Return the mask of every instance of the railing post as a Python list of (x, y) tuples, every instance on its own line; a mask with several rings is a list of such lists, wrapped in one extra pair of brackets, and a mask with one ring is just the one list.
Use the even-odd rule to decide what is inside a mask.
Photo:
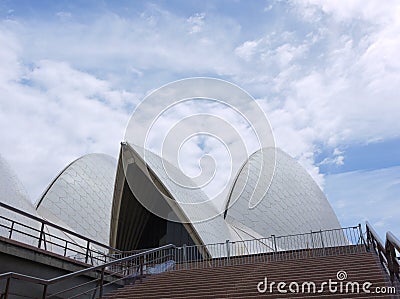
[(87, 264), (89, 256), (90, 245), (90, 241), (87, 241), (86, 254), (85, 259), (85, 263)]
[(230, 251), (229, 240), (226, 240), (226, 245), (227, 259), (228, 263), (230, 259)]
[(104, 278), (105, 267), (103, 267), (101, 272), (100, 285), (99, 298), (102, 298), (103, 294), (103, 290)]
[(66, 239), (64, 250), (64, 257), (66, 257), (67, 249), (68, 245), (68, 241)]
[(8, 277), (6, 283), (4, 298), (5, 299), (9, 298), (8, 297), (9, 289), (11, 278), (12, 277)]
[(367, 227), (367, 239), (369, 244), (368, 245), (369, 248), (372, 243), (372, 246), (375, 252), (377, 251), (376, 249), (376, 245), (371, 232), (368, 226)]
[(42, 222), (40, 233), (38, 244), (38, 248), (41, 248), (42, 238), (43, 238), (44, 226), (44, 222)]
[(11, 239), (14, 226), (15, 222), (13, 220), (10, 228), (9, 239)]
[(368, 247), (364, 239), (364, 236), (363, 235), (361, 223), (358, 224), (358, 229), (360, 236), (361, 243), (366, 247), (367, 250), (368, 248)]
[(177, 248), (173, 248), (169, 249), (172, 251), (171, 257), (172, 255), (174, 263), (173, 269), (175, 270), (177, 269), (177, 265), (179, 262), (179, 249)]
[(43, 290), (42, 299), (45, 299), (47, 295), (47, 289), (48, 285), (46, 283), (43, 288)]
[(394, 249), (392, 245), (391, 247), (390, 241), (389, 243), (386, 239), (385, 250), (385, 255), (388, 265), (389, 272), (390, 276), (391, 283), (393, 284), (394, 280), (394, 266), (392, 254), (394, 253)]
[(143, 277), (144, 271), (147, 271), (147, 264), (148, 260), (147, 255), (148, 254), (143, 255), (143, 264), (141, 276), (142, 275)]
[(311, 237), (312, 248), (315, 249), (313, 236), (313, 232), (312, 229), (310, 233)]
[(274, 251), (277, 252), (276, 235), (275, 237), (274, 233), (272, 236), (271, 234), (273, 245)]
[(188, 266), (187, 263), (187, 245), (185, 244), (184, 243), (182, 248), (183, 252), (183, 261), (185, 265), (186, 270)]
[(323, 250), (324, 255), (325, 253), (325, 247), (323, 237), (322, 231), (321, 228), (319, 232), (320, 232), (321, 243)]
[(395, 248), (394, 244), (387, 238), (386, 240), (385, 249), (385, 256), (388, 264), (388, 268), (389, 270), (391, 283), (393, 284), (395, 280), (395, 278), (399, 278), (399, 266), (396, 255)]

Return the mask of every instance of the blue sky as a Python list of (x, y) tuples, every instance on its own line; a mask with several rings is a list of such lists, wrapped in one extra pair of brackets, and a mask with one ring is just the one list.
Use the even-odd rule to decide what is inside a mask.
[(400, 4), (396, 1), (336, 1), (306, 0), (276, 1), (0, 1), (0, 153), (17, 173), (34, 201), (52, 178), (70, 161), (88, 152), (103, 152), (116, 156), (129, 118), (134, 108), (147, 93), (173, 80), (194, 76), (209, 76), (228, 80), (242, 87), (254, 96), (265, 111), (274, 131), (277, 144), (300, 162), (324, 189), (343, 225), (354, 225), (369, 219), (382, 235), (389, 229), (400, 236), (399, 180), (400, 152), (400, 102), (398, 98), (400, 91), (400, 39)]

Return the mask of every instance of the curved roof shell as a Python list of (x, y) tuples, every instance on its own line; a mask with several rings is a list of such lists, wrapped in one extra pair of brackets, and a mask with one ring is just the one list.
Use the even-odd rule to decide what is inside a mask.
[(45, 191), (37, 203), (36, 208), (39, 214), (50, 221), (66, 226), (78, 233), (102, 243), (108, 243), (109, 239), (112, 199), (115, 179), (116, 161), (113, 157), (103, 154), (88, 154), (76, 160), (67, 166), (53, 181)]
[(12, 206), (30, 213), (34, 215), (37, 215), (32, 203), (31, 203), (25, 190), (25, 189), (15, 173), (11, 169), (7, 162), (0, 156), (0, 183), (1, 201)]
[[(234, 226), (240, 225), (248, 228), (265, 237), (272, 235), (280, 236), (315, 231), (340, 228), (340, 224), (333, 210), (321, 189), (303, 167), (295, 160), (280, 149), (266, 148), (253, 154), (245, 164), (238, 175), (227, 203), (226, 220)], [(275, 172), (271, 182), (261, 182), (256, 188), (257, 176), (257, 171), (250, 171), (262, 164), (269, 164), (274, 162), (269, 159), (271, 151), (275, 151), (276, 163)], [(257, 203), (251, 203), (251, 196), (262, 199)], [(261, 171), (260, 178), (265, 177)], [(265, 171), (269, 171), (268, 167), (264, 167)]]
[[(22, 184), (15, 173), (11, 169), (7, 162), (0, 156), (0, 201), (11, 206), (38, 217), (39, 216), (29, 198)], [(0, 224), (10, 227), (12, 220), (25, 225), (22, 225), (15, 223), (13, 227), (17, 231), (13, 231), (12, 239), (18, 241), (32, 245), (37, 245), (37, 240), (25, 234), (36, 236), (39, 236), (38, 230), (40, 230), (40, 223), (4, 208), (0, 208), (2, 216), (11, 220), (0, 218)], [(9, 230), (3, 227), (0, 227), (0, 235), (9, 238)]]

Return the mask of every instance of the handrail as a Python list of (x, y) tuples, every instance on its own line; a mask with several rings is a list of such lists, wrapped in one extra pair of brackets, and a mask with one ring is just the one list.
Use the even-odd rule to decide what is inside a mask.
[(375, 230), (372, 226), (367, 220), (366, 222), (367, 238), (369, 232), (373, 238), (376, 242), (379, 247), (383, 250), (385, 249), (384, 243), (379, 236)]
[[(302, 233), (283, 235), (271, 235), (271, 237), (257, 238), (249, 239), (245, 239), (238, 241), (230, 241), (230, 243), (239, 243), (244, 242), (257, 241), (262, 242), (263, 240), (271, 238), (273, 236), (277, 239), (281, 238), (285, 238), (296, 237), (320, 233), (340, 231), (344, 231), (348, 229), (357, 229), (360, 227), (358, 226), (350, 226), (346, 227), (330, 229), (313, 231), (312, 230), (308, 232)], [(224, 245), (227, 243), (225, 242), (219, 242), (215, 243), (205, 244), (204, 246), (220, 245)], [(198, 245), (193, 245), (196, 246)]]
[(84, 269), (71, 273), (56, 278), (50, 279), (48, 280), (50, 284), (59, 282), (66, 279), (75, 277), (86, 273), (100, 269), (106, 268), (116, 264), (131, 260), (135, 258), (136, 258), (150, 254), (154, 252), (160, 251), (165, 249), (176, 248), (176, 246), (172, 244), (168, 244), (163, 246), (146, 251), (116, 260), (100, 265), (91, 267), (86, 269)]
[[(101, 272), (103, 278), (105, 269), (111, 266), (125, 262), (127, 262), (143, 256), (167, 249), (176, 248), (176, 246), (172, 244), (168, 244), (157, 248), (155, 248), (139, 253), (126, 257), (103, 264), (102, 265), (94, 266), (74, 272), (51, 279), (44, 279), (13, 272), (8, 272), (0, 275), (0, 280), (7, 279), (9, 285), (9, 280), (12, 278), (32, 283), (39, 284), (44, 286), (43, 294), (42, 298), (46, 298), (46, 294), (48, 286), (79, 276), (93, 272)], [(8, 292), (6, 288), (5, 298), (7, 298)], [(103, 280), (101, 285), (98, 286), (101, 288), (103, 287)]]
[(119, 253), (123, 253), (123, 251), (114, 248), (110, 246), (91, 239), (87, 237), (68, 229), (58, 225), (49, 221), (36, 216), (30, 214), (24, 211), (4, 203), (0, 202), (0, 207), (2, 207), (12, 211), (29, 218), (39, 222), (62, 231), (68, 234), (84, 240), (91, 243), (108, 249), (111, 251), (117, 252)]
[(400, 264), (398, 258), (396, 254), (396, 249), (400, 254), (400, 242), (391, 232), (387, 232), (386, 237), (386, 242), (385, 247), (387, 258), (389, 272), (392, 283), (393, 283), (396, 277), (399, 282), (400, 282), (400, 277), (399, 272)]
[(386, 269), (388, 268), (388, 264), (386, 252), (385, 248), (385, 244), (380, 238), (376, 231), (368, 221), (366, 221), (367, 246), (368, 250), (371, 250), (371, 245), (377, 254), (383, 267)]
[(387, 231), (386, 238), (389, 243), (390, 242), (400, 253), (400, 241), (394, 234), (389, 231), (388, 233)]
[(5, 272), (7, 273), (0, 274), (0, 280), (4, 279), (13, 278), (39, 284), (41, 284), (45, 285), (47, 280), (40, 278), (35, 277), (19, 273), (13, 272)]
[(95, 266), (70, 273), (55, 278), (49, 279), (44, 279), (30, 276), (18, 273), (13, 272), (9, 272), (0, 274), (0, 279), (11, 278), (15, 278), (28, 281), (28, 282), (32, 282), (36, 283), (49, 285), (71, 278), (82, 275), (86, 273), (94, 271), (100, 269), (106, 268), (113, 265), (127, 261), (158, 251), (171, 248), (176, 248), (176, 246), (172, 244), (168, 244), (163, 246), (129, 256), (100, 265)]
[(380, 259), (381, 264), (387, 271), (389, 273), (391, 282), (394, 283), (396, 277), (398, 281), (400, 281), (399, 272), (399, 263), (398, 258), (396, 254), (396, 249), (400, 254), (400, 242), (398, 238), (393, 235), (390, 231), (386, 233), (386, 241), (387, 242), (383, 243), (379, 236), (369, 222), (366, 222), (367, 238), (369, 247), (372, 243), (374, 249), (377, 253)]

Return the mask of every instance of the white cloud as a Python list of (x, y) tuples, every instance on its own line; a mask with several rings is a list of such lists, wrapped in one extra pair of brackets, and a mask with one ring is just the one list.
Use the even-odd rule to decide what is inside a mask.
[(295, 0), (293, 2), (304, 10), (309, 14), (315, 14), (321, 11), (326, 14), (332, 15), (336, 20), (341, 21), (364, 20), (378, 24), (389, 23), (393, 20), (391, 18), (399, 14), (399, 3), (395, 0), (379, 1), (367, 0), (369, 1), (361, 0), (350, 0), (345, 2), (317, 0)]
[(18, 79), (19, 74), (21, 66), (18, 60), (22, 49), (18, 42), (18, 40), (13, 33), (4, 30), (0, 30), (0, 44), (2, 45), (0, 48), (0, 59), (2, 67), (0, 69), (0, 79), (2, 82), (6, 82), (10, 80), (14, 80)]
[(67, 19), (72, 17), (72, 14), (69, 12), (63, 11), (59, 11), (61, 12), (57, 12), (56, 15), (58, 17), (61, 19)]
[(197, 33), (202, 31), (204, 26), (204, 21), (206, 14), (204, 13), (196, 13), (188, 18), (187, 21), (187, 22), (190, 26), (190, 34), (192, 34)]
[(255, 53), (261, 41), (262, 40), (257, 40), (259, 41), (247, 41), (235, 49), (235, 54), (240, 57), (247, 61), (249, 61)]
[(270, 4), (265, 7), (264, 8), (264, 12), (268, 12), (272, 10), (273, 8), (273, 4)]
[[(28, 61), (46, 60), (67, 61), (75, 67), (97, 74), (105, 74), (113, 79), (112, 74), (120, 78), (122, 74), (131, 80), (114, 78), (122, 81), (124, 86), (130, 84), (135, 85), (131, 78), (135, 78), (138, 73), (152, 70), (172, 73), (189, 72), (193, 75), (200, 73), (228, 74), (238, 71), (232, 50), (239, 36), (240, 28), (239, 24), (230, 18), (206, 18), (204, 13), (195, 14), (188, 18), (174, 15), (156, 5), (150, 5), (138, 17), (128, 18), (109, 12), (105, 12), (95, 18), (79, 22), (74, 17), (57, 25), (50, 27), (47, 20), (35, 20), (32, 25), (29, 20), (19, 20), (5, 26), (17, 36), (21, 36), (20, 42), (23, 50), (23, 58)], [(166, 82), (160, 77), (158, 85), (151, 85), (151, 89)]]
[[(335, 1), (292, 1), (284, 19), (269, 23), (262, 19), (257, 20), (257, 30), (241, 23), (240, 18), (220, 12), (179, 15), (155, 5), (149, 5), (135, 16), (129, 17), (107, 12), (79, 21), (76, 16), (60, 15), (62, 23), (51, 24), (46, 20), (18, 19), (3, 21), (0, 26), (0, 52), (1, 124), (9, 129), (2, 131), (2, 153), (16, 169), (28, 188), (36, 191), (70, 160), (86, 152), (97, 150), (115, 154), (130, 110), (123, 109), (129, 104), (131, 109), (142, 94), (171, 80), (189, 76), (214, 75), (233, 81), (255, 95), (265, 110), (274, 130), (278, 145), (300, 161), (322, 186), (324, 182), (313, 156), (323, 147), (328, 147), (332, 153), (324, 162), (344, 164), (343, 153), (336, 152), (351, 144), (400, 137), (400, 125), (397, 116), (400, 106), (397, 96), (400, 92), (400, 61), (397, 56), (400, 51), (400, 22), (398, 2)], [(44, 174), (40, 184), (36, 181), (39, 173)]]
[[(358, 11), (365, 1), (351, 1), (349, 8), (347, 3), (319, 1), (293, 1), (294, 12), (307, 19), (311, 31), (303, 35), (296, 32), (277, 33), (271, 32), (259, 42), (255, 39), (243, 42), (241, 46), (236, 49), (253, 69), (240, 78), (265, 98), (263, 105), (274, 129), (277, 144), (299, 159), (322, 185), (323, 181), (315, 168), (314, 154), (318, 152), (320, 146), (342, 149), (350, 144), (365, 143), (372, 141), (399, 137), (400, 127), (396, 111), (400, 111), (400, 102), (396, 100), (400, 85), (400, 69), (397, 54), (400, 50), (399, 34), (400, 30), (398, 14), (400, 5), (392, 2), (383, 4), (380, 8), (381, 2), (368, 3)], [(333, 155), (325, 159), (324, 163), (335, 163), (339, 165), (345, 163), (343, 155)], [(252, 45), (247, 52), (238, 50), (246, 49), (245, 45)]]
[[(3, 129), (1, 135), (2, 142), (1, 153), (10, 163), (26, 186), (33, 200), (37, 199), (46, 186), (64, 166), (81, 155), (91, 152), (104, 152), (116, 156), (118, 152), (118, 144), (122, 140), (124, 127), (130, 114), (124, 108), (125, 102), (135, 102), (135, 96), (127, 92), (113, 90), (107, 82), (97, 79), (90, 75), (71, 68), (67, 63), (51, 61), (40, 61), (31, 68), (23, 68), (20, 64), (17, 52), (4, 48), (0, 57), (2, 65), (6, 61), (8, 72), (0, 77), (0, 89), (1, 93), (0, 110), (0, 125)], [(3, 33), (2, 37), (8, 47), (16, 47)]]
[(318, 166), (323, 165), (333, 164), (334, 165), (344, 165), (344, 161), (345, 159), (343, 155), (338, 155), (332, 158), (326, 158), (319, 163), (318, 162)]

